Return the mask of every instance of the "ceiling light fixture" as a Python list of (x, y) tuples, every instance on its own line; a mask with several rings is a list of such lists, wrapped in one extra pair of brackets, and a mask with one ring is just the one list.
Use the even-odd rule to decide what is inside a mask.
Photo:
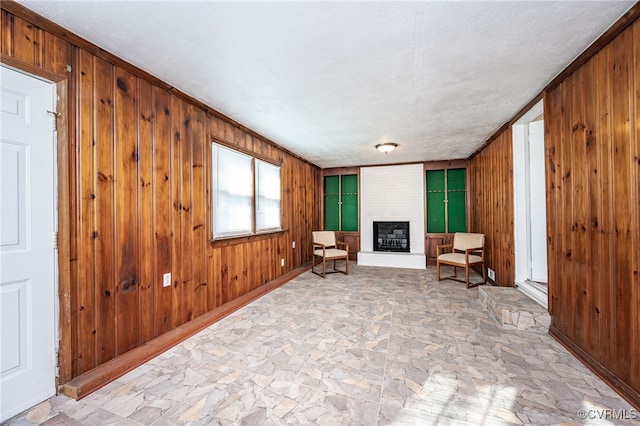
[(375, 148), (386, 155), (387, 154), (392, 151), (397, 147), (397, 143), (393, 143), (387, 142), (387, 143), (376, 144)]

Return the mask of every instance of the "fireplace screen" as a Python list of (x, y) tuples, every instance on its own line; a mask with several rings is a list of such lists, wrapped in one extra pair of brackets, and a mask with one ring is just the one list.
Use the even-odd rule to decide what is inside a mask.
[(409, 222), (377, 222), (373, 221), (373, 241), (374, 251), (391, 252), (410, 252)]

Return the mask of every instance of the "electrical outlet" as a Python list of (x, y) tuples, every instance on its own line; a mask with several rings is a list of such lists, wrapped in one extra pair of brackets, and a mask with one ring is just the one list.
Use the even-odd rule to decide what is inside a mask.
[(292, 248), (295, 249), (296, 245), (295, 241), (292, 241)]
[(493, 269), (489, 268), (487, 268), (487, 274), (489, 278), (490, 279), (494, 281), (495, 281), (495, 271)]
[(171, 273), (167, 273), (163, 274), (163, 287), (170, 287), (171, 285)]
[(285, 265), (285, 260), (283, 257), (281, 260), (281, 267), (284, 267)]

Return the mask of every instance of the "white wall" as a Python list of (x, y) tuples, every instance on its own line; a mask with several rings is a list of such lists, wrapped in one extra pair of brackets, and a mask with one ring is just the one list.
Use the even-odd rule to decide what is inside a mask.
[[(358, 256), (358, 263), (380, 266), (425, 267), (424, 246), (424, 214), (425, 210), (424, 201), (424, 173), (422, 164), (411, 165), (362, 167), (360, 171), (360, 219), (361, 251)], [(373, 252), (373, 221), (410, 221), (410, 254), (402, 253)]]

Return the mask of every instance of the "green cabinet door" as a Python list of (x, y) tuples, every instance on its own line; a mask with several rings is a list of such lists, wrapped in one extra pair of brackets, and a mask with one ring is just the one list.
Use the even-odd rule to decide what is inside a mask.
[(324, 181), (325, 215), (325, 230), (342, 231), (358, 231), (358, 175), (337, 175), (335, 176), (325, 176)]
[(426, 191), (427, 213), (427, 232), (432, 233), (442, 233), (446, 232), (445, 213), (445, 177), (444, 170), (430, 170), (426, 172)]
[(340, 181), (339, 176), (327, 176), (324, 181), (325, 205), (325, 230), (334, 231), (339, 231), (339, 219), (340, 211), (339, 213), (340, 203)]
[(341, 181), (341, 197), (342, 205), (341, 216), (342, 222), (341, 231), (358, 231), (358, 175), (343, 175)]
[(466, 169), (449, 169), (447, 172), (447, 205), (448, 233), (462, 232), (466, 232)]
[(427, 233), (443, 233), (466, 232), (466, 169), (445, 169), (441, 170), (428, 170), (426, 173)]

